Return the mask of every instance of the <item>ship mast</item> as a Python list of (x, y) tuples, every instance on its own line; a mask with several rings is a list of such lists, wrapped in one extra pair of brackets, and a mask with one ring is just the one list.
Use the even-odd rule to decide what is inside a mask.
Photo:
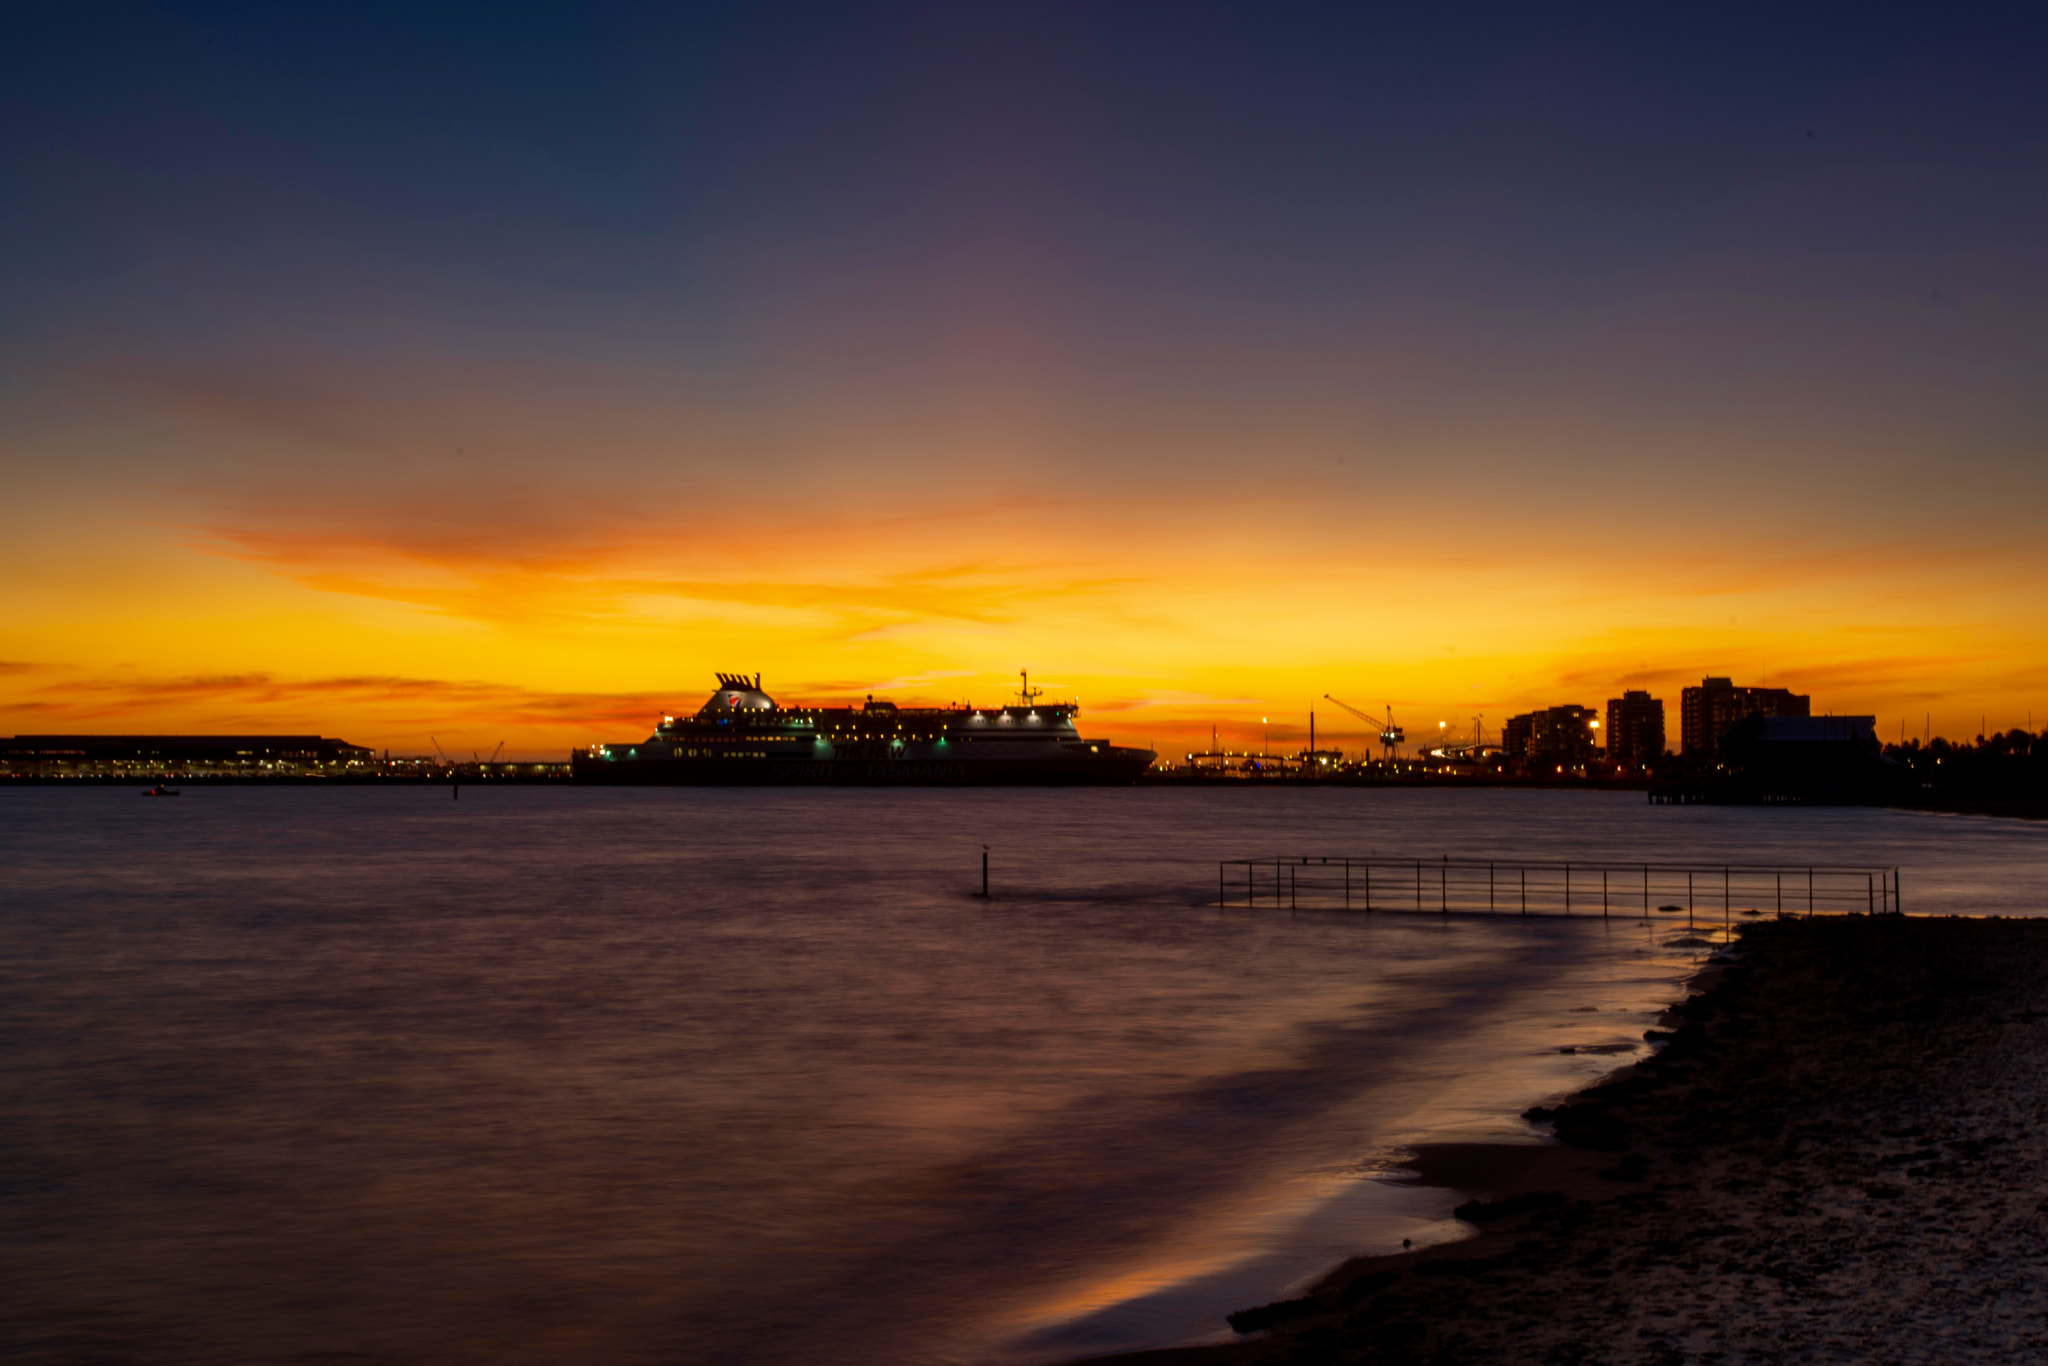
[(1020, 669), (1020, 683), (1019, 705), (1029, 708), (1033, 706), (1037, 697), (1043, 695), (1043, 689), (1032, 689), (1029, 684), (1028, 677), (1028, 669)]

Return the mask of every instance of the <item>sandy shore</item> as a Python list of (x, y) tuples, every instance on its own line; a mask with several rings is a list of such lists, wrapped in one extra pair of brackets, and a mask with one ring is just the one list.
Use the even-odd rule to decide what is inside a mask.
[(2001, 1363), (2048, 1358), (2048, 921), (1856, 918), (1758, 924), (1745, 936), (1734, 963), (1670, 1018), (1675, 1035), (1658, 1055), (1565, 1102), (1554, 1121), (1561, 1144), (1547, 1148), (1459, 1145), (1424, 1150), (1413, 1165), (1427, 1182), (1481, 1193), (1483, 1204), (1463, 1210), (1483, 1231), (1467, 1243), (1345, 1264), (1304, 1300), (1270, 1307), (1267, 1332), (1236, 1344), (1135, 1354), (1116, 1360), (1153, 1366), (1211, 1363)]

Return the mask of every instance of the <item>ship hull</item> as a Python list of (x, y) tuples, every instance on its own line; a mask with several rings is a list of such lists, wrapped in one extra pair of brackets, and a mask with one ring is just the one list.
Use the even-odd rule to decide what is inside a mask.
[(611, 760), (578, 755), (571, 766), (575, 782), (600, 785), (701, 786), (1080, 786), (1130, 785), (1151, 765), (1155, 756), (1147, 750), (1104, 747), (1103, 752), (1013, 759), (717, 758), (656, 758)]
[(664, 715), (654, 733), (641, 743), (602, 744), (572, 754), (572, 776), (576, 782), (606, 785), (713, 786), (1071, 786), (1132, 784), (1155, 760), (1152, 752), (1083, 738), (1075, 728), (1076, 705), (1038, 702), (1036, 693), (1024, 688), (1014, 707), (903, 707), (870, 697), (862, 707), (785, 708), (760, 689), (758, 676), (718, 674), (721, 687), (692, 718)]

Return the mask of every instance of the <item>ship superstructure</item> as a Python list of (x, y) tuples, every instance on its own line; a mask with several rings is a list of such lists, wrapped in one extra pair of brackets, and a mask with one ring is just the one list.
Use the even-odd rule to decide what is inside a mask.
[(904, 708), (871, 696), (860, 707), (784, 708), (762, 689), (760, 675), (720, 674), (719, 688), (692, 716), (664, 716), (646, 741), (595, 746), (572, 755), (573, 776), (582, 782), (686, 785), (875, 784), (1115, 784), (1133, 782), (1156, 758), (1152, 752), (1082, 738), (1075, 724), (1078, 704), (1040, 702), (1026, 675), (1016, 704), (997, 707)]

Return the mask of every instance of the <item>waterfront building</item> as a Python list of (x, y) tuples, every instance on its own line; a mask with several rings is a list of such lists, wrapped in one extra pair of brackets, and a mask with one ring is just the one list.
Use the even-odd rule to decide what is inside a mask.
[(1606, 746), (1608, 758), (1619, 766), (1641, 767), (1662, 758), (1666, 749), (1665, 715), (1663, 702), (1646, 691), (1629, 690), (1620, 698), (1607, 701), (1606, 724)]
[(1780, 688), (1740, 687), (1725, 677), (1706, 677), (1700, 686), (1683, 688), (1681, 698), (1681, 752), (1688, 756), (1712, 757), (1718, 737), (1731, 726), (1751, 716), (1794, 718), (1810, 716), (1811, 697)]
[(1573, 767), (1582, 765), (1595, 756), (1598, 746), (1598, 713), (1591, 708), (1575, 705), (1561, 705), (1509, 718), (1503, 727), (1502, 754), (1507, 761), (1537, 763)]
[(1729, 798), (1753, 802), (1861, 803), (1892, 800), (1910, 781), (1905, 768), (1882, 756), (1873, 716), (1773, 717), (1754, 713), (1731, 726), (1718, 737), (1717, 750)]
[(0, 765), (13, 772), (112, 775), (130, 771), (153, 773), (182, 769), (236, 772), (274, 770), (279, 768), (316, 769), (367, 763), (374, 759), (374, 751), (339, 740), (313, 735), (96, 735), (20, 735), (0, 740)]

